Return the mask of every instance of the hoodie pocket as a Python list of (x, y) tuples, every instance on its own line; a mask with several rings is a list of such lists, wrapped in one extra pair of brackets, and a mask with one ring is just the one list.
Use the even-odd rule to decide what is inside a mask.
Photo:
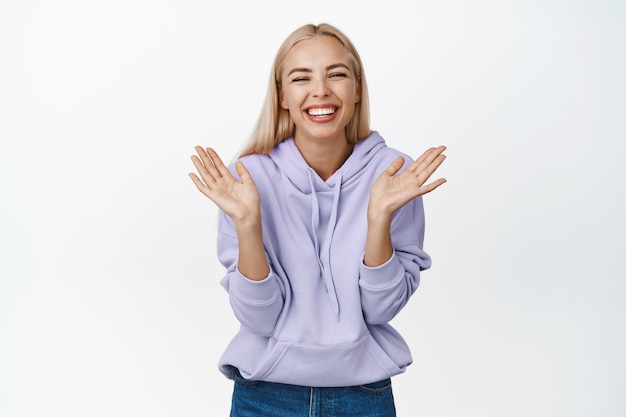
[(399, 368), (368, 333), (354, 343), (329, 346), (310, 345), (279, 341), (264, 357), (255, 371), (249, 378), (274, 382), (311, 386), (345, 386), (356, 385), (384, 379), (402, 372)]
[(392, 376), (403, 372), (403, 368), (399, 367), (397, 363), (393, 360), (374, 339), (371, 335), (368, 334), (367, 347), (369, 353), (372, 359), (377, 362), (381, 369), (385, 370), (388, 374), (388, 376)]
[(289, 350), (292, 343), (277, 341), (265, 356), (261, 358), (261, 361), (256, 369), (247, 379), (260, 380), (266, 380), (271, 381), (271, 379), (267, 379), (267, 376), (271, 374), (274, 369), (280, 364), (282, 359)]

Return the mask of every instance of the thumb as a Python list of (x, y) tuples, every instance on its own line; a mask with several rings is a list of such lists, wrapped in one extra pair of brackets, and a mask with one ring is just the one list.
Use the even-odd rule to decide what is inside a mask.
[(243, 182), (247, 182), (251, 180), (251, 178), (249, 172), (242, 162), (241, 163), (240, 161), (236, 163), (236, 171), (238, 175), (239, 175)]
[(404, 164), (404, 158), (400, 156), (393, 161), (385, 171), (388, 175), (392, 176), (396, 174), (402, 167)]

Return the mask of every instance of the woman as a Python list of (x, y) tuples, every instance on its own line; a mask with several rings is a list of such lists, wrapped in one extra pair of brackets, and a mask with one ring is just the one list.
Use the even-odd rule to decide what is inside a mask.
[(430, 257), (423, 251), (424, 219), (422, 197), (445, 182), (444, 178), (424, 184), (444, 159), (444, 147), (431, 148), (415, 161), (386, 145), (379, 133), (370, 130), (367, 88), (361, 60), (353, 44), (341, 31), (327, 24), (302, 26), (285, 39), (276, 56), (265, 104), (252, 138), (237, 162), (227, 168), (213, 149), (197, 147), (192, 160), (199, 174), (189, 174), (198, 189), (220, 208), (218, 258), (228, 271), (221, 282), (229, 294), (231, 306), (242, 326), (220, 359), (220, 370), (235, 382), (230, 416), (396, 416), (390, 377), (403, 372), (412, 360), (408, 345), (388, 323), (402, 309), (419, 284), (420, 272), (430, 266)]

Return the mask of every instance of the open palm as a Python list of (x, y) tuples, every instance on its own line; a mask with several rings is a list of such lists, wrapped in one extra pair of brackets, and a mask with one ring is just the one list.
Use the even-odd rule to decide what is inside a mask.
[(236, 165), (237, 174), (242, 178), (240, 182), (233, 176), (215, 151), (211, 148), (204, 149), (197, 145), (195, 149), (198, 154), (191, 157), (192, 161), (198, 172), (199, 176), (193, 173), (189, 175), (199, 191), (210, 199), (222, 210), (235, 221), (246, 219), (260, 214), (260, 200), (257, 188), (244, 165), (240, 161)]
[(401, 174), (395, 175), (404, 164), (404, 159), (400, 157), (393, 161), (391, 165), (379, 176), (372, 186), (370, 191), (369, 210), (371, 214), (389, 215), (416, 197), (432, 191), (444, 183), (446, 179), (440, 178), (425, 185), (426, 182), (445, 159), (443, 152), (447, 149), (443, 145), (426, 151), (405, 170)]

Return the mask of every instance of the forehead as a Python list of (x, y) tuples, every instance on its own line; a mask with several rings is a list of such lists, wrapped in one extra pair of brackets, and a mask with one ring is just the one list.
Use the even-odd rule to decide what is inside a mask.
[(350, 64), (350, 59), (342, 45), (338, 40), (330, 36), (316, 36), (315, 38), (302, 40), (296, 43), (285, 57), (285, 69), (296, 67), (312, 67), (318, 65), (327, 66), (325, 65), (339, 63)]

